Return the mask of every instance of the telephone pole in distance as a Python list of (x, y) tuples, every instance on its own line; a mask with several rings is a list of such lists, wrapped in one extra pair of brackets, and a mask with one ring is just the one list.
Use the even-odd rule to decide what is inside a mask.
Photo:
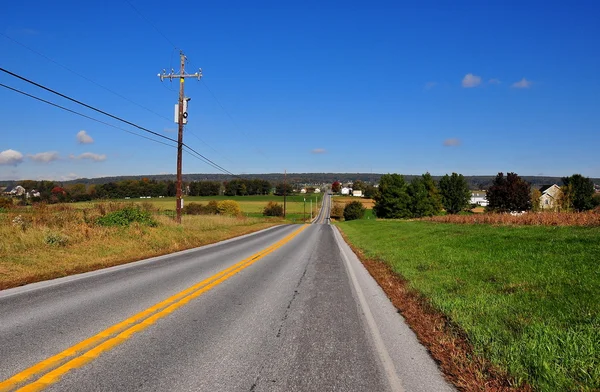
[(176, 219), (177, 223), (181, 224), (181, 211), (183, 206), (182, 191), (182, 160), (183, 138), (183, 127), (187, 120), (188, 115), (187, 110), (187, 101), (190, 99), (184, 97), (184, 82), (185, 78), (193, 77), (200, 80), (202, 76), (202, 72), (201, 68), (196, 74), (185, 74), (185, 62), (186, 58), (183, 52), (180, 51), (180, 74), (175, 74), (173, 68), (168, 75), (164, 69), (162, 74), (157, 74), (161, 80), (167, 79), (171, 80), (177, 78), (180, 80), (180, 84), (179, 97), (177, 111), (178, 135), (177, 162), (176, 206)]

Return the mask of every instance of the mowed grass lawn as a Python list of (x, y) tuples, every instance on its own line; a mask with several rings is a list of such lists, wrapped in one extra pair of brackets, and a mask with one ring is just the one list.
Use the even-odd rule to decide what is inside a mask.
[(570, 227), (459, 225), (412, 221), (385, 221), (361, 220), (338, 223), (351, 243), (363, 251), (367, 258), (383, 260), (408, 281), (410, 286), (430, 300), (431, 304), (465, 332), (475, 352), (506, 371), (518, 382), (525, 381), (539, 391), (600, 391), (600, 228)]

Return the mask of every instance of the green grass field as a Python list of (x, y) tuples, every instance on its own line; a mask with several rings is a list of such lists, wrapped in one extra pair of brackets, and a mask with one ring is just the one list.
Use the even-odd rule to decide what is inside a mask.
[(600, 391), (600, 228), (566, 227), (460, 225), (402, 221), (376, 221), (372, 219), (338, 223), (349, 239), (370, 258), (384, 260), (416, 290), (429, 299), (434, 306), (465, 332), (475, 352), (508, 372), (518, 382), (524, 381), (541, 391)]
[[(261, 216), (264, 208), (268, 202), (272, 201), (283, 205), (283, 196), (267, 195), (262, 195), (258, 196), (210, 196), (206, 197), (194, 196), (188, 196), (184, 197), (184, 205), (192, 202), (197, 203), (205, 204), (212, 200), (218, 201), (225, 200), (233, 200), (239, 203), (243, 213), (248, 216)], [(310, 201), (312, 198), (313, 214), (317, 211), (317, 205), (316, 198), (318, 198), (318, 205), (320, 206), (322, 195), (292, 195), (286, 197), (286, 209), (289, 220), (301, 220), (304, 209), (304, 199), (306, 196), (306, 216), (310, 217)], [(163, 198), (142, 199), (138, 198), (109, 200), (116, 202), (150, 203), (155, 207), (165, 211), (175, 210), (175, 197)], [(74, 204), (80, 208), (90, 207), (96, 202), (82, 202)]]

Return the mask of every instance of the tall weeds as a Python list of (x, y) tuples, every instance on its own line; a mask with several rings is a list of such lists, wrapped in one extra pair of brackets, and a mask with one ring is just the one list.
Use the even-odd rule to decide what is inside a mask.
[(518, 215), (491, 213), (467, 215), (447, 215), (424, 218), (421, 220), (437, 222), (461, 224), (480, 224), (503, 225), (522, 225), (545, 226), (600, 226), (600, 212), (594, 211), (589, 211), (580, 213), (570, 212), (540, 212), (536, 213), (532, 212)]

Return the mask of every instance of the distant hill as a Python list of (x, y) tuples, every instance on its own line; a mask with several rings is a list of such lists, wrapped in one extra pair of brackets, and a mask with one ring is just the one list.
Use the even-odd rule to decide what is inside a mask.
[[(336, 181), (343, 183), (350, 183), (356, 180), (360, 180), (367, 183), (377, 184), (382, 174), (378, 173), (288, 173), (286, 180), (289, 184), (306, 185), (313, 185), (330, 184)], [(157, 181), (172, 180), (176, 179), (175, 174), (163, 174), (159, 175), (144, 175), (91, 178), (84, 178), (68, 181), (57, 181), (55, 182), (64, 185), (82, 183), (87, 185), (96, 184), (103, 184), (133, 179), (138, 180), (144, 178)], [(182, 180), (186, 182), (207, 180), (224, 182), (236, 178), (232, 176), (223, 174), (184, 174)], [(562, 185), (561, 177), (541, 176), (522, 176), (522, 178), (530, 183), (534, 187), (540, 187), (544, 185), (555, 184)], [(466, 179), (471, 189), (487, 189), (493, 182), (495, 175), (487, 176), (465, 176)], [(260, 179), (267, 180), (273, 183), (279, 183), (284, 181), (284, 173), (268, 173), (266, 174), (250, 174), (237, 176), (248, 179)], [(13, 186), (19, 183), (19, 181), (0, 181), (0, 187)], [(404, 175), (405, 178), (408, 182), (418, 175)], [(600, 178), (591, 178), (594, 183), (600, 185)], [(437, 181), (442, 177), (440, 176), (432, 176)]]

